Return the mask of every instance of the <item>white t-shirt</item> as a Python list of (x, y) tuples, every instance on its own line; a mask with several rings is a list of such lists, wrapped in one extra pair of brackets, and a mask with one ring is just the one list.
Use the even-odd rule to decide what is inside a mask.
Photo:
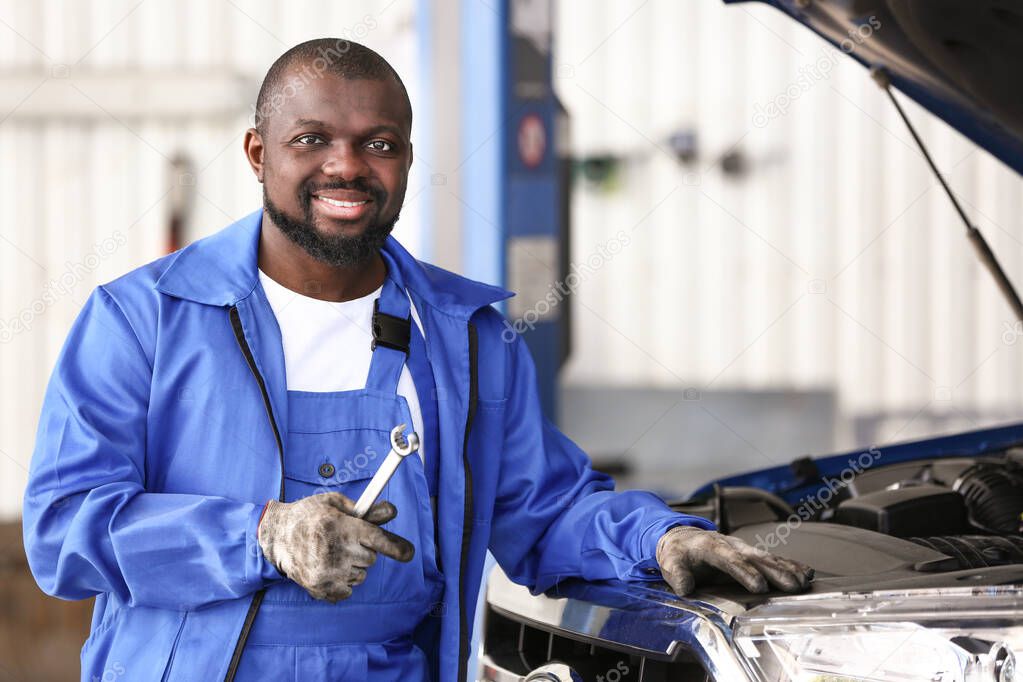
[[(285, 363), (287, 389), (312, 392), (332, 392), (363, 389), (366, 385), (372, 356), (372, 320), (374, 301), (381, 295), (382, 287), (363, 297), (343, 302), (331, 302), (308, 297), (283, 286), (259, 270), (259, 278), (281, 330)], [(414, 431), (423, 435), (423, 422), (418, 397), (409, 369), (405, 365), (400, 376), (396, 392), (405, 397), (410, 409)], [(422, 334), (423, 329), (418, 313), (410, 300), (412, 318)], [(424, 444), (421, 439), (418, 452), (425, 462)], [(388, 431), (397, 424), (379, 425)]]

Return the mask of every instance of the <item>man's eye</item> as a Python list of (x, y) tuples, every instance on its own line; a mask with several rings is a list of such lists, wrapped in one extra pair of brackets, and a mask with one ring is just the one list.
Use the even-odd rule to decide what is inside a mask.
[(306, 134), (294, 139), (294, 141), (299, 143), (303, 145), (310, 144), (314, 143), (310, 140), (323, 140), (320, 136), (312, 134)]
[(368, 144), (375, 150), (378, 151), (393, 151), (394, 145), (387, 141), (383, 140), (374, 140)]

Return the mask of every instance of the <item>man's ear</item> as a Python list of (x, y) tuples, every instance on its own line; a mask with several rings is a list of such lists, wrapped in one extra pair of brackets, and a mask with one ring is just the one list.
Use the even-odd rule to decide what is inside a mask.
[(264, 178), (264, 155), (265, 149), (261, 135), (257, 129), (253, 128), (249, 128), (244, 135), (243, 147), (246, 158), (250, 165), (259, 182), (263, 184)]

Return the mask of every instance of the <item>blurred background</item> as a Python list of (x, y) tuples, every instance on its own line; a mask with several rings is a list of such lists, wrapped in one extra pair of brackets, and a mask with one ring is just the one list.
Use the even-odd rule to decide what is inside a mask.
[[(68, 329), (93, 287), (221, 228), (260, 206), (261, 192), (241, 152), (260, 81), (275, 57), (302, 40), (328, 35), (362, 42), (384, 55), (402, 76), (413, 102), (415, 159), (396, 237), (421, 259), (519, 292), (505, 309), (511, 329), (524, 332), (537, 360), (548, 415), (625, 486), (644, 486), (677, 498), (718, 476), (822, 454), (1017, 421), (1023, 401), (1023, 333), (964, 238), (960, 222), (884, 94), (854, 61), (769, 7), (704, 0), (481, 0), (336, 2), (247, 0), (0, 0), (0, 403), (0, 589), (11, 610), (0, 625), (0, 679), (73, 679), (90, 604), (63, 605), (40, 594), (24, 565), (19, 515), (44, 388)], [(1023, 263), (1019, 221), (1023, 200), (1017, 175), (926, 111), (902, 98), (938, 165), (1012, 278)]]

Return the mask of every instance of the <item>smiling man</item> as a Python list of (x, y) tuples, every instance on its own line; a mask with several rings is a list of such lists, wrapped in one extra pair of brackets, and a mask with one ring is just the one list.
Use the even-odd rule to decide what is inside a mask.
[[(473, 613), (488, 548), (510, 577), (538, 593), (564, 578), (666, 580), (679, 595), (693, 591), (697, 576), (724, 571), (751, 591), (806, 589), (812, 570), (716, 533), (708, 520), (673, 512), (650, 492), (615, 492), (609, 477), (593, 471), (585, 454), (541, 415), (534, 366), (522, 339), (504, 342), (502, 318), (492, 304), (512, 294), (414, 260), (390, 234), (399, 216), (412, 159), (411, 108), (401, 79), (378, 54), (358, 44), (328, 39), (303, 43), (285, 53), (269, 70), (257, 101), (257, 126), (245, 133), (244, 152), (263, 190), (263, 207), (213, 235), (96, 289), (73, 326), (47, 389), (24, 503), (25, 542), (31, 568), (43, 591), (69, 600), (96, 596), (92, 631), (82, 650), (82, 680), (106, 679), (121, 669), (133, 680), (466, 680)], [(391, 448), (389, 433), (402, 424), (416, 431), (422, 445), (400, 465), (376, 504), (360, 518), (353, 505)]]

